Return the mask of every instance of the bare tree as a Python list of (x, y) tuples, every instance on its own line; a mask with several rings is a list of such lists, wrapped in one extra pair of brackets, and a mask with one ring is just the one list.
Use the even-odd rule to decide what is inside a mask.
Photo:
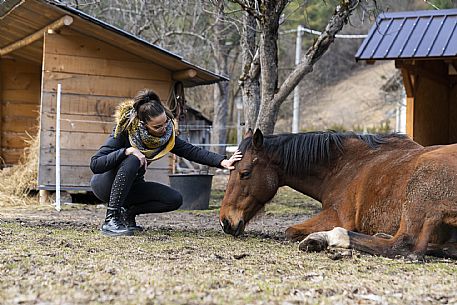
[[(251, 18), (255, 18), (260, 36), (254, 51), (253, 45), (242, 43), (243, 53), (243, 73), (240, 79), (241, 86), (243, 90), (244, 104), (248, 114), (247, 127), (254, 128), (260, 128), (264, 133), (269, 134), (273, 133), (280, 106), (302, 78), (307, 74), (313, 71), (313, 66), (327, 50), (334, 40), (336, 35), (344, 26), (352, 12), (360, 2), (356, 0), (341, 0), (325, 29), (304, 55), (299, 63), (280, 86), (278, 86), (278, 49), (277, 44), (279, 27), (283, 11), (289, 1), (285, 0), (232, 0), (240, 5), (248, 16), (244, 18), (244, 30), (243, 35), (251, 35), (255, 28)], [(260, 82), (260, 100), (256, 100), (254, 96), (257, 91), (256, 85)], [(246, 37), (241, 38), (244, 42)]]
[[(236, 43), (229, 43), (231, 33), (235, 33), (237, 32), (232, 30), (230, 24), (226, 22), (225, 9), (225, 0), (213, 0), (216, 10), (213, 35), (214, 49), (213, 55), (214, 59), (214, 65), (217, 73), (225, 75), (228, 75), (229, 65), (229, 54), (238, 43), (239, 37), (236, 38)], [(214, 103), (213, 126), (213, 131), (211, 139), (212, 144), (227, 143), (227, 122), (228, 110), (229, 88), (229, 82), (225, 81), (217, 83), (217, 88), (214, 92)], [(224, 154), (225, 152), (225, 147), (221, 146), (216, 146), (214, 150), (219, 153)]]

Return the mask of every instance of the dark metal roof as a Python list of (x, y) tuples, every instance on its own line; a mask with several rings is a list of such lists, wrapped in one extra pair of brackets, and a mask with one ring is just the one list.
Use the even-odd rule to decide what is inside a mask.
[(412, 11), (402, 12), (384, 13), (380, 14), (372, 28), (360, 47), (355, 56), (356, 60), (404, 59), (423, 58), (453, 57), (457, 56), (457, 9), (447, 9), (449, 10)]

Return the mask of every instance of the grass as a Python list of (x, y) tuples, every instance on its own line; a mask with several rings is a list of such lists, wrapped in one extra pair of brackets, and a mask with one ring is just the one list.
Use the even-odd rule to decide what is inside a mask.
[[(215, 192), (213, 210), (188, 212), (182, 211), (166, 215), (140, 219), (149, 225), (145, 232), (131, 237), (110, 238), (100, 235), (98, 228), (104, 210), (85, 206), (68, 206), (59, 214), (46, 207), (40, 207), (33, 211), (22, 209), (0, 210), (0, 299), (3, 304), (249, 304), (441, 304), (457, 302), (455, 286), (456, 262), (445, 260), (433, 260), (423, 263), (374, 257), (344, 250), (322, 253), (306, 253), (298, 251), (297, 244), (251, 232), (244, 237), (236, 238), (222, 234), (214, 220), (223, 192)], [(288, 189), (283, 189), (265, 210), (267, 221), (307, 213), (314, 213), (319, 204)], [(198, 225), (202, 219), (211, 219), (211, 225)], [(187, 222), (195, 221), (198, 226), (184, 226), (183, 219)]]

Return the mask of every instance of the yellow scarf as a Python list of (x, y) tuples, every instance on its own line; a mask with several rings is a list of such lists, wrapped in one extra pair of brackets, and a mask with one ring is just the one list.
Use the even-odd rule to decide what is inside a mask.
[(173, 148), (175, 144), (175, 127), (172, 119), (170, 119), (165, 135), (161, 137), (155, 137), (149, 134), (143, 123), (139, 120), (133, 107), (133, 100), (128, 100), (118, 106), (115, 114), (116, 122), (116, 127), (114, 133), (115, 138), (125, 130), (128, 132), (129, 141), (131, 146), (140, 150), (146, 157), (148, 161), (156, 160), (161, 158)]

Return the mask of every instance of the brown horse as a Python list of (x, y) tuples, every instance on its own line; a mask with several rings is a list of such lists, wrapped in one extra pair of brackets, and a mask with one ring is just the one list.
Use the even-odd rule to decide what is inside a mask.
[(257, 129), (254, 135), (249, 130), (239, 147), (244, 156), (231, 172), (220, 212), (220, 222), (224, 232), (237, 236), (243, 233), (246, 224), (276, 193), (279, 187), (288, 186), (321, 202), (323, 211), (306, 221), (286, 229), (286, 235), (290, 240), (301, 241), (299, 248), (305, 251), (320, 251), (328, 246), (347, 247), (377, 255), (392, 257), (401, 256), (422, 257), (426, 254), (457, 258), (457, 145), (423, 147), (404, 135), (395, 134), (385, 135), (359, 135), (352, 133), (319, 132), (265, 136)]

